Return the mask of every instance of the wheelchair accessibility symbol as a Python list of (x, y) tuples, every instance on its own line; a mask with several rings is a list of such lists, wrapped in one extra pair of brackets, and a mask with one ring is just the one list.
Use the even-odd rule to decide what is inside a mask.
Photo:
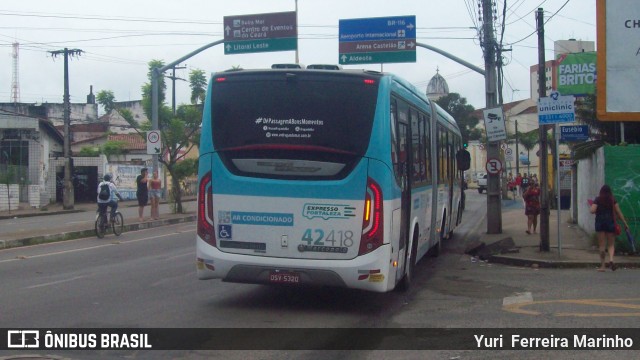
[(219, 224), (218, 227), (218, 238), (223, 239), (231, 239), (232, 237), (232, 225), (226, 224)]

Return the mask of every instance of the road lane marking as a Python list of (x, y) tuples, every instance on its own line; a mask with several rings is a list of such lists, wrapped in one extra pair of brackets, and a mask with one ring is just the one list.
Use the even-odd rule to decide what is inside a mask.
[(55, 285), (68, 282), (74, 281), (80, 279), (85, 278), (85, 276), (77, 276), (72, 278), (61, 280), (55, 281), (41, 284), (29, 286), (24, 289), (31, 289), (48, 286)]
[(155, 239), (169, 236), (173, 236), (179, 234), (178, 232), (171, 232), (173, 233), (164, 234), (148, 237), (133, 240), (125, 241), (114, 241), (109, 243), (78, 249), (73, 249), (42, 254), (27, 256), (16, 256), (16, 258), (8, 259), (4, 260), (0, 260), (0, 263), (29, 259), (36, 258), (65, 254), (84, 251), (110, 246), (126, 244)]
[(512, 296), (503, 298), (503, 306), (506, 306), (514, 304), (529, 303), (533, 301), (532, 293), (530, 292), (525, 292), (523, 293), (516, 293)]
[(556, 317), (640, 317), (640, 298), (624, 298), (622, 299), (569, 299), (557, 300), (535, 301), (524, 301), (519, 303), (503, 304), (503, 310), (509, 312), (524, 315), (538, 316), (544, 314), (540, 311), (530, 310), (525, 308), (534, 305), (546, 306), (544, 305), (563, 304), (578, 305), (596, 308), (611, 308), (627, 310), (635, 310), (627, 312), (603, 312), (599, 311), (583, 312), (555, 312), (551, 314)]

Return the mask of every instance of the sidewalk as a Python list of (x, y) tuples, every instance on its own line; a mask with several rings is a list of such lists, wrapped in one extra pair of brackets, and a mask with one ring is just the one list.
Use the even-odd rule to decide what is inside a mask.
[[(80, 224), (64, 222), (44, 228), (40, 227), (12, 232), (3, 231), (0, 226), (0, 249), (24, 246), (82, 238), (95, 236), (93, 222)], [(59, 202), (40, 209), (30, 208), (24, 204), (17, 210), (0, 212), (0, 221), (10, 221), (16, 219), (88, 212), (96, 213), (96, 203), (76, 203), (73, 210), (64, 210)], [(196, 213), (192, 211), (184, 214), (162, 213), (160, 220), (150, 220), (139, 222), (137, 218), (125, 218), (124, 232), (175, 224), (196, 221)], [(119, 203), (119, 209), (137, 207), (137, 201), (124, 201)], [(189, 204), (188, 208), (194, 208), (191, 204), (195, 197), (185, 197), (182, 204)], [(145, 209), (148, 216), (149, 205)], [(166, 201), (161, 201), (161, 204), (166, 204)]]
[[(486, 222), (481, 223), (485, 227), (478, 229), (481, 234), (479, 241), (488, 245), (504, 240), (503, 253), (488, 256), (488, 262), (519, 266), (527, 266), (543, 268), (595, 268), (600, 266), (599, 252), (596, 237), (588, 234), (575, 224), (570, 223), (570, 210), (561, 210), (560, 231), (560, 252), (558, 246), (557, 210), (552, 209), (549, 218), (549, 232), (550, 252), (543, 252), (539, 251), (540, 243), (540, 218), (538, 218), (538, 234), (527, 234), (527, 219), (524, 213), (524, 207), (521, 199), (513, 200), (503, 200), (502, 213), (502, 234), (487, 234)], [(640, 256), (635, 255), (615, 254), (614, 261), (619, 268), (640, 268)], [(508, 246), (509, 238), (513, 240), (514, 246)]]

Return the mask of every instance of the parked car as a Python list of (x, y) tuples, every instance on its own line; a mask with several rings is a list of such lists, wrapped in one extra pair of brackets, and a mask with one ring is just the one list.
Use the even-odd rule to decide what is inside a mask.
[(478, 192), (482, 194), (483, 192), (487, 190), (487, 174), (485, 173), (481, 173), (483, 174), (478, 174), (477, 178), (478, 184)]

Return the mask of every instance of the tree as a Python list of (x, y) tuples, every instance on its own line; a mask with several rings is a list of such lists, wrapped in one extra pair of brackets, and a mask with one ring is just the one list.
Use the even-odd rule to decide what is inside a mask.
[[(188, 172), (182, 171), (178, 164), (189, 153), (196, 143), (196, 137), (199, 130), (202, 117), (201, 107), (192, 105), (179, 105), (175, 117), (170, 107), (165, 104), (165, 97), (166, 85), (164, 77), (161, 73), (158, 79), (158, 124), (164, 151), (163, 156), (159, 157), (159, 162), (164, 165), (172, 179), (171, 189), (176, 206), (176, 212), (181, 213), (183, 209), (181, 197), (182, 195), (180, 183), (187, 176)], [(142, 87), (143, 102), (143, 108), (148, 118), (151, 118), (151, 75), (155, 68), (161, 68), (165, 64), (159, 60), (151, 60), (149, 64), (149, 70), (148, 75), (149, 83), (145, 83)], [(125, 119), (142, 136), (146, 136), (142, 131), (150, 130), (151, 126), (148, 122), (144, 124), (136, 124), (132, 116), (124, 114)], [(200, 80), (200, 76), (193, 76), (194, 80)], [(192, 89), (198, 87), (191, 84)]]
[(472, 105), (468, 104), (466, 98), (462, 97), (457, 93), (451, 93), (440, 98), (435, 102), (450, 114), (451, 114), (456, 121), (460, 129), (464, 143), (470, 140), (479, 140), (481, 137), (481, 132), (474, 128), (479, 124), (479, 119), (471, 115), (476, 110)]
[[(530, 151), (533, 150), (538, 143), (539, 134), (539, 130), (537, 129), (524, 133), (518, 132), (519, 143), (524, 147), (527, 152), (527, 158), (530, 159)], [(527, 165), (527, 173), (530, 173), (530, 161)]]
[(0, 174), (0, 184), (6, 185), (7, 194), (6, 194), (8, 202), (9, 213), (11, 213), (11, 204), (10, 189), (10, 185), (17, 182), (17, 178), (20, 171), (19, 167), (14, 165), (7, 165), (6, 169)]
[(96, 98), (96, 102), (97, 100), (98, 104), (102, 105), (104, 110), (107, 114), (109, 113), (116, 108), (115, 101), (115, 96), (112, 90), (102, 90), (97, 93)]
[(191, 91), (191, 104), (196, 105), (199, 103), (203, 105), (206, 93), (207, 80), (204, 71), (199, 69), (195, 69), (190, 71), (189, 78), (190, 85)]

